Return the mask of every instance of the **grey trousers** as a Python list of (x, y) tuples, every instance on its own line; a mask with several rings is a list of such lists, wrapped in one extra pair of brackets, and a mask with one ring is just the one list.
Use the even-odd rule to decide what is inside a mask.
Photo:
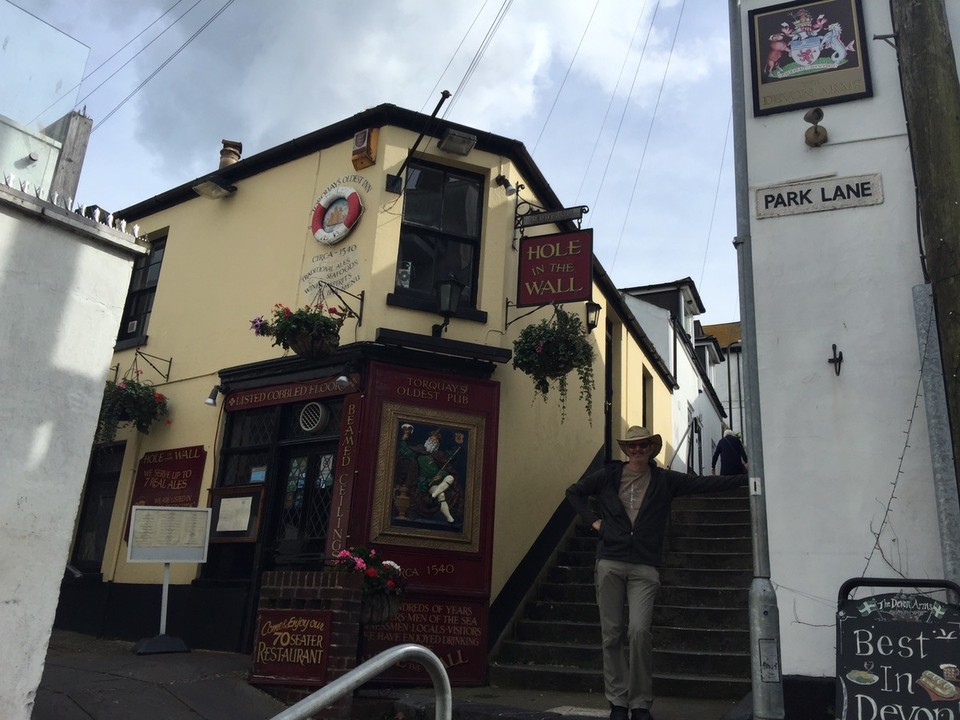
[(651, 627), (654, 601), (660, 585), (658, 570), (653, 566), (601, 559), (596, 562), (595, 575), (597, 600), (601, 623), (603, 667), (606, 699), (614, 705), (631, 708), (650, 708), (653, 702), (652, 681), (652, 658)]

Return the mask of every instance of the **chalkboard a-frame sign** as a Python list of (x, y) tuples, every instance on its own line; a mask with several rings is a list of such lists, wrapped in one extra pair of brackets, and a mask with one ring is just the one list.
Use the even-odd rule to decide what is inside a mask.
[[(916, 720), (960, 720), (960, 606), (916, 592), (920, 588), (949, 589), (960, 595), (960, 587), (948, 581), (899, 579), (857, 578), (843, 584), (839, 593), (837, 620), (837, 718), (841, 720), (888, 720), (892, 718)], [(854, 587), (901, 588), (900, 592), (855, 599), (847, 598)]]

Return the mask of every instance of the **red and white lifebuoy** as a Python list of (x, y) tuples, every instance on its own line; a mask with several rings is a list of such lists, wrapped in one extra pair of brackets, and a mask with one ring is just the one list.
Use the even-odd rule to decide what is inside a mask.
[(340, 241), (350, 232), (361, 216), (363, 209), (358, 192), (349, 186), (340, 185), (330, 189), (321, 196), (314, 207), (312, 215), (311, 230), (316, 240), (325, 244), (334, 244)]

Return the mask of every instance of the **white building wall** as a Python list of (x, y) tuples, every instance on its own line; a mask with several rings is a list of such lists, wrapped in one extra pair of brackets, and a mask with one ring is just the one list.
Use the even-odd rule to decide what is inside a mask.
[(0, 306), (6, 309), (0, 331), (0, 447), (0, 592), (0, 639), (0, 716), (6, 720), (28, 720), (40, 680), (77, 513), (106, 376), (130, 278), (133, 256), (142, 252), (130, 237), (0, 185)]
[(692, 405), (694, 417), (699, 417), (703, 425), (703, 469), (709, 474), (711, 446), (711, 439), (715, 442), (721, 435), (721, 418), (706, 392), (701, 392), (703, 382), (695, 364), (692, 349), (675, 336), (675, 329), (671, 321), (669, 312), (655, 305), (629, 295), (623, 295), (625, 302), (653, 343), (658, 353), (666, 359), (671, 370), (675, 370), (675, 377), (679, 386), (672, 394), (672, 435), (669, 452), (661, 459), (674, 470), (700, 472), (695, 452), (694, 465), (689, 468), (686, 462), (689, 444), (692, 440), (689, 430), (688, 407)]
[[(804, 109), (755, 118), (752, 111), (748, 11), (771, 3), (748, 0), (742, 5), (747, 143), (758, 362), (772, 580), (778, 591), (784, 675), (833, 676), (835, 669), (835, 613), (838, 587), (847, 579), (864, 576), (942, 578), (929, 446), (918, 384), (920, 367), (910, 288), (923, 282), (918, 250), (912, 173), (894, 49), (881, 41), (867, 42), (874, 89), (873, 98), (822, 107), (830, 142), (817, 149), (804, 144)], [(850, 176), (874, 173), (882, 175), (884, 203), (873, 206), (757, 220), (755, 190), (814, 176)], [(888, 3), (864, 2), (865, 38), (892, 32)], [(834, 343), (844, 356), (839, 377), (828, 362)]]

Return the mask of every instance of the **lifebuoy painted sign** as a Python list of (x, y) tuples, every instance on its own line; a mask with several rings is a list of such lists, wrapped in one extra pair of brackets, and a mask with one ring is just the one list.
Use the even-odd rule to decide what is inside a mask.
[(363, 209), (359, 194), (355, 189), (346, 185), (337, 185), (324, 192), (317, 202), (313, 209), (311, 225), (312, 234), (317, 241), (329, 245), (335, 244), (346, 237), (360, 218)]

